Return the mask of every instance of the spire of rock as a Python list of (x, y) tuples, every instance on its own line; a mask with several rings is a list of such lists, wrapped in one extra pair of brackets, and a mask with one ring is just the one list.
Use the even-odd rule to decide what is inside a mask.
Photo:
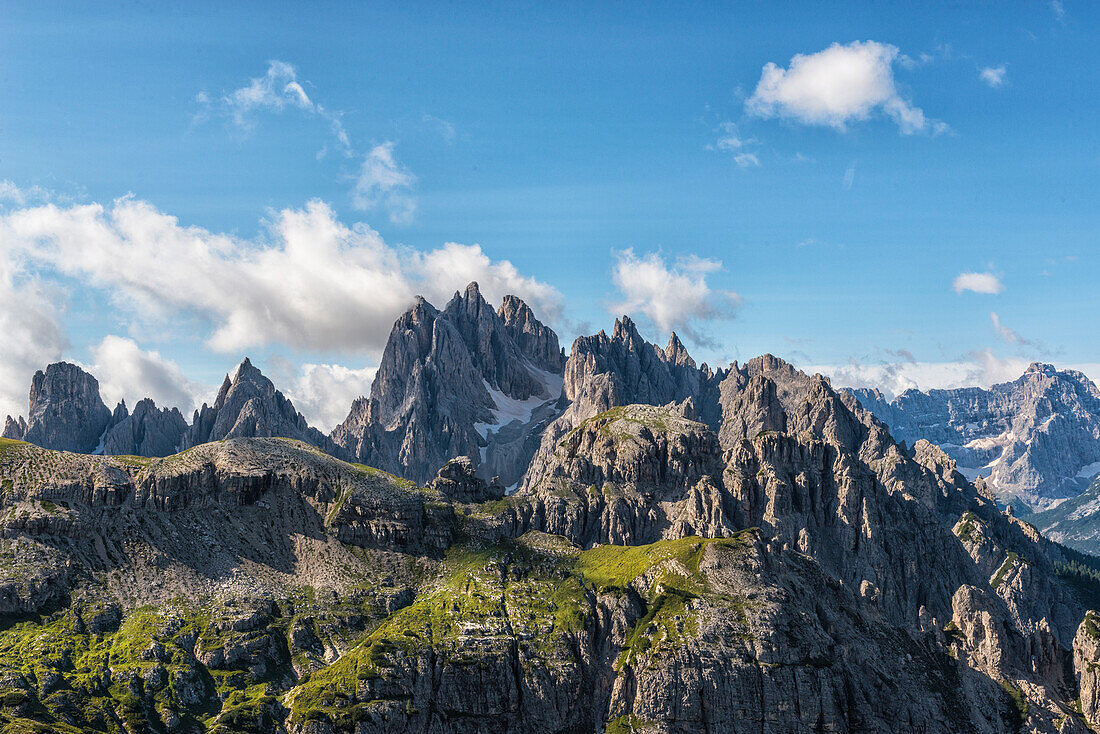
[(5, 422), (5, 426), (2, 435), (3, 438), (22, 440), (26, 430), (26, 420), (21, 416), (16, 420), (10, 415), (8, 415)]
[(478, 472), (500, 476), (505, 485), (516, 483), (537, 443), (530, 431), (539, 431), (556, 411), (563, 357), (554, 332), (536, 319), (530, 309), (518, 298), (507, 296), (496, 311), (486, 302), (476, 281), (454, 295), (441, 312), (420, 297), (394, 324), (367, 400), (356, 400), (346, 420), (331, 433), (335, 443), (358, 460), (423, 483), (431, 479), (439, 467), (457, 456), (473, 457)]
[(304, 417), (296, 411), (293, 405), (246, 356), (237, 368), (232, 379), (227, 375), (212, 407), (205, 404), (196, 412), (193, 425), (182, 439), (182, 446), (186, 448), (211, 441), (240, 437), (280, 437), (295, 438), (326, 449), (332, 449), (333, 445), (327, 437), (308, 425)]
[(23, 439), (46, 448), (88, 453), (95, 449), (111, 418), (110, 412), (100, 397), (98, 380), (72, 363), (59, 362), (50, 365), (43, 371), (36, 372), (32, 380), (29, 402), (30, 408)]

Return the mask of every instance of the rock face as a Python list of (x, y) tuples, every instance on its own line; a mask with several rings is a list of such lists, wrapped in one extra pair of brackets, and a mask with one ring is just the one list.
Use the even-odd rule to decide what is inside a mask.
[(309, 426), (304, 418), (275, 385), (245, 358), (239, 366), (232, 379), (227, 375), (212, 406), (205, 404), (195, 412), (191, 427), (183, 438), (183, 449), (212, 441), (243, 437), (282, 437), (298, 439), (325, 449), (333, 449), (331, 441), (319, 431)]
[(100, 397), (98, 380), (74, 364), (60, 362), (49, 365), (45, 371), (37, 371), (33, 377), (30, 391), (28, 419), (24, 421), (21, 416), (17, 422), (8, 416), (3, 436), (28, 441), (47, 448), (88, 453), (96, 449), (111, 419), (111, 414)]
[(505, 493), (497, 478), (488, 483), (476, 475), (476, 469), (468, 457), (459, 457), (448, 462), (441, 467), (436, 477), (428, 486), (456, 502), (465, 503), (479, 503), (502, 498)]
[(877, 390), (862, 389), (850, 391), (862, 404), (888, 425), (896, 439), (910, 443), (923, 438), (942, 446), (969, 477), (984, 476), (997, 494), (1005, 500), (1018, 499), (1035, 508), (1043, 509), (1055, 501), (1080, 494), (1100, 471), (1100, 391), (1084, 374), (1071, 370), (1059, 370), (1050, 365), (1035, 363), (1017, 380), (986, 389), (969, 388), (923, 392), (909, 389), (890, 402)]
[(495, 312), (481, 295), (476, 283), (471, 283), (463, 293), (457, 293), (441, 312), (422, 298), (395, 323), (368, 398), (357, 399), (347, 419), (331, 433), (335, 444), (353, 458), (420, 482), (427, 482), (441, 465), (455, 457), (468, 456), (484, 477), (498, 476), (505, 485), (517, 482), (537, 444), (542, 428), (556, 414), (563, 358), (553, 331), (536, 320), (528, 307), (515, 297), (508, 297)]
[(1100, 731), (1100, 613), (1090, 610), (1081, 624), (1073, 641), (1073, 655), (1074, 669), (1080, 680), (1080, 704), (1081, 712), (1087, 724), (1095, 731)]
[(1047, 510), (1028, 515), (1027, 520), (1034, 525), (1045, 535), (1053, 540), (1085, 553), (1100, 555), (1100, 476), (1084, 492), (1077, 496), (1066, 500)]
[(187, 422), (177, 408), (159, 409), (151, 399), (146, 398), (138, 402), (132, 414), (128, 412), (124, 402), (119, 404), (112, 415), (111, 424), (103, 439), (103, 453), (107, 455), (134, 455), (146, 457), (165, 457), (180, 450), (184, 435), (188, 429)]
[[(705, 365), (697, 367), (676, 335), (672, 334), (665, 350), (643, 340), (632, 320), (625, 316), (616, 321), (611, 337), (602, 331), (595, 335), (576, 338), (565, 366), (563, 393), (567, 406), (560, 416), (547, 426), (524, 479), (524, 486), (530, 486), (531, 479), (545, 474), (556, 444), (583, 421), (613, 407), (636, 403), (659, 405), (690, 400), (697, 405), (716, 406), (716, 385), (725, 377), (723, 372), (715, 374)], [(706, 416), (712, 421), (718, 420), (714, 409)]]

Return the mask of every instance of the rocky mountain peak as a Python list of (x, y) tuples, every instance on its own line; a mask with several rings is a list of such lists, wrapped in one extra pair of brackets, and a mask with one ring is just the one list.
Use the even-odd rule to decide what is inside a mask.
[(27, 420), (10, 421), (5, 427), (5, 437), (12, 437), (22, 429), (21, 439), (46, 448), (87, 453), (96, 449), (111, 419), (111, 413), (101, 399), (98, 380), (77, 365), (65, 362), (58, 362), (48, 366), (45, 371), (39, 370), (33, 375), (29, 398), (29, 411)]
[(3, 438), (19, 440), (23, 440), (27, 427), (25, 419), (21, 416), (15, 419), (10, 415), (7, 415), (2, 435)]
[(537, 319), (534, 313), (526, 303), (514, 295), (505, 295), (497, 314), (523, 354), (536, 366), (543, 370), (557, 374), (563, 370), (566, 359), (554, 331)]
[(676, 333), (672, 332), (668, 343), (664, 351), (667, 360), (671, 363), (680, 366), (687, 366), (694, 368), (696, 365)]
[(984, 476), (997, 495), (1005, 500), (1017, 500), (1041, 510), (1057, 501), (1079, 494), (1100, 471), (1100, 390), (1083, 373), (1034, 362), (1018, 379), (986, 388), (973, 387), (923, 392), (912, 388), (889, 401), (877, 390), (857, 389), (846, 391), (889, 426), (893, 436), (910, 444), (921, 438), (943, 446), (968, 477)]
[(163, 457), (178, 452), (188, 428), (186, 420), (177, 408), (158, 409), (152, 399), (144, 398), (136, 404), (132, 413), (128, 413), (124, 401), (120, 402), (113, 413), (110, 427), (103, 438), (103, 453), (109, 455), (135, 455), (149, 457)]
[(426, 483), (444, 463), (458, 456), (471, 456), (478, 472), (486, 477), (498, 475), (505, 484), (515, 484), (534, 448), (531, 431), (540, 430), (560, 395), (561, 354), (555, 333), (540, 322), (520, 299), (508, 296), (496, 310), (483, 298), (477, 283), (470, 283), (464, 291), (456, 293), (441, 312), (421, 298), (394, 323), (367, 401), (356, 401), (347, 419), (331, 434), (337, 445), (360, 461)]
[(321, 447), (332, 447), (331, 442), (321, 433), (308, 425), (303, 416), (295, 410), (293, 405), (257, 367), (246, 357), (237, 368), (232, 379), (226, 376), (212, 407), (205, 403), (194, 414), (192, 425), (181, 441), (185, 448), (212, 441), (238, 437), (281, 437), (296, 438)]

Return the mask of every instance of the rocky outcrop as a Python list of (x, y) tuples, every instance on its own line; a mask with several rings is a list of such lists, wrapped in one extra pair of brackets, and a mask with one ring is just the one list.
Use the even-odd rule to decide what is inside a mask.
[(182, 439), (183, 449), (208, 442), (233, 438), (256, 437), (281, 437), (298, 439), (324, 449), (334, 450), (332, 442), (318, 430), (309, 426), (304, 417), (296, 411), (293, 405), (246, 357), (239, 366), (232, 379), (227, 374), (212, 406), (204, 403), (200, 409), (195, 411), (191, 427)]
[(17, 421), (8, 416), (3, 437), (24, 440), (46, 448), (89, 453), (96, 450), (112, 416), (100, 397), (98, 380), (72, 363), (58, 362), (48, 366), (45, 371), (38, 370), (33, 377), (30, 392), (28, 417), (25, 422), (21, 416)]
[(568, 404), (561, 415), (547, 425), (523, 481), (523, 486), (528, 487), (535, 478), (546, 474), (556, 446), (562, 438), (585, 420), (614, 407), (636, 404), (662, 405), (691, 399), (695, 405), (708, 408), (700, 417), (713, 426), (717, 426), (716, 385), (725, 377), (723, 372), (713, 373), (707, 365), (698, 368), (676, 335), (672, 334), (666, 349), (644, 341), (630, 317), (624, 316), (616, 322), (610, 337), (604, 332), (576, 339), (565, 367), (562, 398)]
[(1082, 622), (1073, 641), (1073, 659), (1074, 669), (1079, 681), (1080, 689), (1080, 710), (1087, 724), (1095, 731), (1100, 731), (1100, 613), (1090, 610)]
[(21, 416), (16, 419), (9, 415), (6, 418), (4, 429), (1, 437), (16, 440), (22, 440), (27, 430), (27, 425), (25, 419)]
[(471, 283), (463, 293), (457, 293), (441, 312), (422, 298), (394, 324), (368, 398), (357, 399), (347, 419), (331, 433), (335, 444), (356, 459), (420, 482), (427, 482), (441, 465), (458, 455), (471, 457), (483, 477), (499, 476), (503, 484), (515, 484), (525, 468), (543, 427), (556, 413), (555, 405), (559, 396), (561, 356), (554, 333), (536, 320), (528, 307), (515, 297), (507, 297), (497, 313), (482, 297), (476, 283)]
[(428, 486), (454, 501), (462, 503), (479, 503), (502, 498), (505, 491), (496, 477), (488, 483), (476, 475), (476, 470), (470, 458), (464, 456), (453, 459), (440, 468), (436, 476)]
[(178, 408), (158, 409), (151, 399), (146, 398), (138, 402), (132, 414), (127, 410), (124, 400), (117, 406), (112, 416), (111, 425), (104, 436), (102, 450), (105, 455), (134, 455), (146, 457), (163, 457), (178, 452), (189, 426)]
[(1100, 471), (1100, 390), (1082, 373), (1072, 370), (1060, 370), (1050, 365), (1035, 363), (1016, 381), (994, 385), (990, 389), (968, 388), (922, 392), (910, 389), (891, 400), (872, 389), (850, 390), (863, 406), (889, 425), (894, 437), (911, 444), (922, 438), (942, 446), (969, 477), (985, 476), (996, 493), (1005, 500), (1017, 499), (1042, 510), (1054, 501), (1080, 494)]
[(506, 294), (498, 310), (497, 314), (519, 351), (524, 355), (537, 367), (547, 372), (559, 375), (563, 372), (566, 359), (555, 332), (537, 319), (529, 306), (516, 296)]

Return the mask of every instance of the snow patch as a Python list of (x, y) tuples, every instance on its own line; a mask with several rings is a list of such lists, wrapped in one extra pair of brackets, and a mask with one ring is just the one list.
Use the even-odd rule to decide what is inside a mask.
[(543, 385), (545, 396), (533, 396), (525, 400), (518, 400), (493, 387), (483, 379), (484, 385), (496, 407), (492, 412), (493, 423), (475, 423), (474, 428), (482, 438), (487, 438), (490, 431), (496, 430), (514, 421), (525, 423), (529, 422), (534, 411), (546, 403), (555, 401), (560, 398), (563, 388), (563, 377), (528, 365), (529, 372)]
[(1076, 478), (1090, 480), (1099, 474), (1100, 474), (1100, 462), (1094, 462), (1085, 466), (1076, 474)]

